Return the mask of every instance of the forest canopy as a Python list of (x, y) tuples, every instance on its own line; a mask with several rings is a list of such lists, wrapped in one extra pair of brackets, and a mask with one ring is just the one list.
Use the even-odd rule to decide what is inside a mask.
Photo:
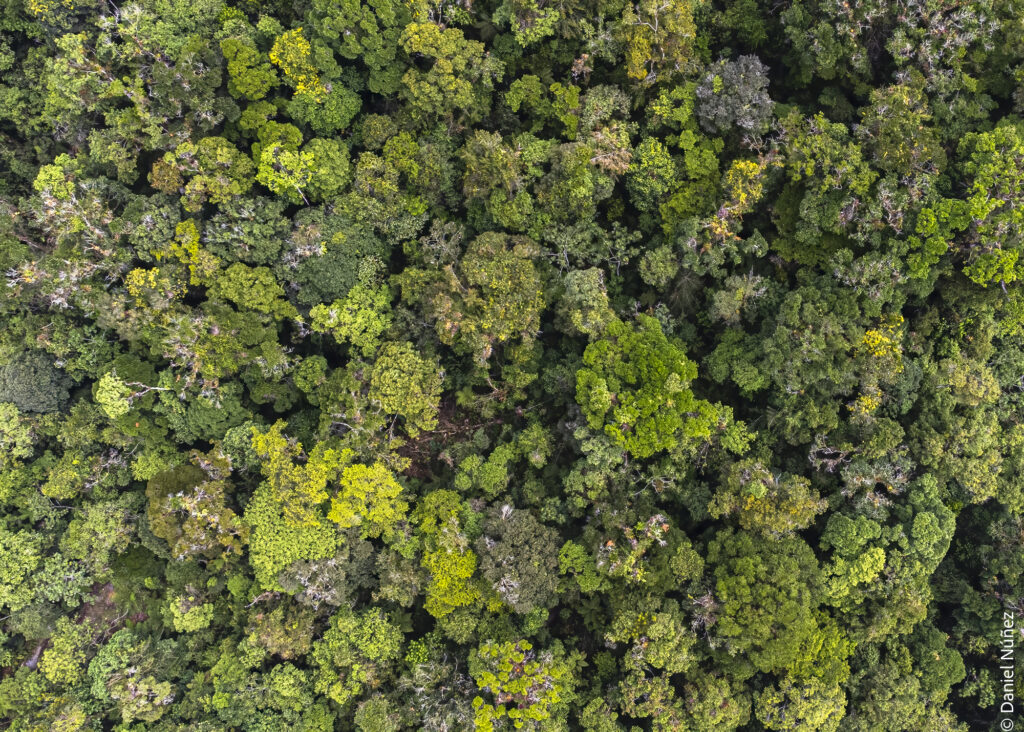
[(897, 732), (990, 730), (1024, 703), (1024, 303), (1024, 2), (1020, 0), (437, 0), (12, 0), (0, 3), (0, 695), (0, 729), (22, 732), (669, 731)]

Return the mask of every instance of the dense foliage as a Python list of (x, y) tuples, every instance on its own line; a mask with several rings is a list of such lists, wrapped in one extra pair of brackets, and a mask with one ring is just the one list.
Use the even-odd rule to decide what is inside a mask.
[(756, 730), (877, 732), (991, 729), (1006, 691), (1000, 665), (1005, 614), (1024, 615), (1024, 10), (1022, 0), (558, 0), (12, 0), (0, 4), (0, 688), (0, 729), (161, 731)]

